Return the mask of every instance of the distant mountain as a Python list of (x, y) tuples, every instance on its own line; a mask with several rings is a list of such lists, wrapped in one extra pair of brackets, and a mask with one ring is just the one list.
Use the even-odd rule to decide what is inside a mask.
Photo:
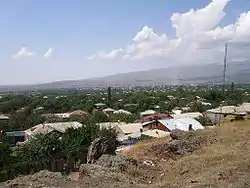
[[(159, 85), (182, 84), (200, 84), (210, 82), (221, 83), (222, 79), (223, 64), (199, 64), (199, 65), (195, 65), (175, 67), (148, 70), (107, 76), (105, 77), (94, 78), (81, 80), (76, 80), (60, 81), (42, 84), (34, 85), (26, 85), (4, 86), (0, 86), (0, 92), (10, 91), (31, 90), (55, 89), (66, 88), (91, 88), (96, 87), (119, 86), (142, 86)], [(240, 62), (228, 63), (226, 77), (227, 82), (244, 83), (250, 83), (250, 62), (246, 61), (244, 62)]]

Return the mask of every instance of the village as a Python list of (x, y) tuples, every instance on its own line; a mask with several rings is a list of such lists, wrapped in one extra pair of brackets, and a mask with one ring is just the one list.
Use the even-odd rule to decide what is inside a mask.
[[(122, 149), (132, 145), (147, 137), (160, 138), (168, 136), (172, 130), (178, 129), (184, 131), (190, 131), (218, 126), (223, 122), (229, 120), (233, 121), (234, 120), (247, 118), (247, 117), (250, 112), (250, 103), (244, 102), (236, 106), (231, 105), (227, 106), (222, 104), (216, 108), (211, 108), (212, 104), (205, 99), (199, 96), (195, 96), (193, 101), (189, 103), (195, 103), (206, 108), (204, 111), (192, 111), (190, 105), (179, 107), (174, 107), (169, 113), (161, 113), (160, 106), (156, 104), (150, 104), (154, 108), (140, 112), (135, 121), (128, 123), (121, 120), (132, 115), (130, 111), (123, 109), (116, 110), (110, 107), (107, 107), (107, 104), (101, 102), (94, 104), (94, 112), (99, 112), (108, 117), (118, 116), (115, 121), (110, 120), (103, 122), (98, 122), (99, 128), (114, 129), (117, 133), (117, 139), (119, 142), (119, 149)], [(49, 123), (45, 122), (32, 126), (26, 130), (10, 131), (5, 131), (5, 134), (10, 142), (13, 146), (22, 144), (39, 134), (47, 134), (54, 131), (56, 132), (65, 133), (67, 129), (71, 128), (76, 129), (83, 126), (82, 122), (71, 121), (71, 117), (86, 117), (90, 116), (90, 112), (78, 109), (67, 113), (56, 113), (40, 114), (47, 119), (52, 119)], [(34, 112), (43, 111), (45, 107), (39, 106), (34, 109)], [(5, 115), (1, 115), (0, 118), (3, 121), (8, 121), (9, 117)], [(168, 100), (174, 100), (177, 98), (171, 95), (167, 95)], [(125, 107), (135, 107), (139, 104), (126, 104)], [(49, 97), (43, 95), (42, 99), (45, 100)], [(67, 97), (65, 96), (54, 97), (57, 99)], [(26, 108), (21, 108), (17, 112), (24, 111)], [(104, 93), (104, 95), (108, 95), (108, 93)], [(181, 100), (185, 100), (183, 97)], [(120, 121), (119, 117), (122, 117)]]

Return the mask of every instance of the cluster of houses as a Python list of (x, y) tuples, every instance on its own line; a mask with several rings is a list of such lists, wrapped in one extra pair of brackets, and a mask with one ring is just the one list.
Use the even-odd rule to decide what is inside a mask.
[[(205, 116), (210, 119), (213, 125), (220, 123), (224, 118), (229, 116), (238, 117), (238, 116), (242, 117), (247, 116), (250, 112), (250, 103), (244, 103), (239, 106), (221, 106), (217, 108), (208, 110), (204, 113), (194, 112), (186, 112), (185, 113), (186, 109), (177, 109), (173, 110), (171, 114), (158, 114), (156, 110), (150, 109), (140, 113), (140, 119), (134, 123), (116, 122), (104, 122), (99, 124), (101, 128), (111, 128), (116, 130), (118, 134), (118, 141), (122, 147), (134, 144), (146, 138), (160, 138), (169, 136), (171, 131), (177, 129), (185, 131), (191, 131), (201, 129), (205, 129), (197, 119), (200, 117)], [(29, 129), (23, 131), (7, 132), (6, 134), (9, 139), (10, 143), (14, 145), (18, 142), (26, 142), (35, 136), (39, 134), (46, 134), (54, 131), (59, 132), (62, 134), (69, 128), (78, 128), (84, 125), (78, 122), (67, 122), (63, 121), (63, 120), (71, 117), (72, 116), (87, 116), (90, 114), (88, 112), (81, 110), (77, 110), (68, 113), (48, 114), (44, 114), (44, 116), (48, 117), (52, 115), (62, 119), (62, 121), (63, 122), (51, 123), (45, 123), (37, 125)], [(104, 113), (109, 116), (111, 114), (120, 114), (131, 115), (131, 112), (122, 109), (118, 110), (115, 110), (111, 108), (104, 108), (105, 104), (101, 103), (97, 103), (95, 106)], [(8, 116), (0, 116), (3, 119), (8, 119)]]

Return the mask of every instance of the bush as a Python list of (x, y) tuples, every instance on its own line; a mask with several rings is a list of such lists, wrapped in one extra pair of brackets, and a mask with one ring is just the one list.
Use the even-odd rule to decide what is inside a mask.
[(208, 126), (212, 126), (213, 124), (211, 120), (212, 119), (208, 119), (210, 118), (203, 116), (201, 116), (198, 118), (195, 119), (200, 122), (202, 126), (203, 124), (204, 127)]

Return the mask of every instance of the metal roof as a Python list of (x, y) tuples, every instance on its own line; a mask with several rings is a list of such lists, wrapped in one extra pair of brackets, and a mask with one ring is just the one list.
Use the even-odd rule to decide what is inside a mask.
[(9, 117), (2, 114), (0, 114), (0, 120), (9, 120)]
[(176, 119), (185, 118), (198, 118), (199, 116), (203, 116), (203, 114), (199, 112), (189, 112), (187, 113), (173, 114), (172, 113), (172, 117)]
[(173, 119), (157, 120), (162, 124), (168, 129), (171, 131), (175, 130), (176, 129), (182, 130), (185, 131), (189, 131), (189, 126), (191, 123), (193, 131), (194, 130), (203, 129), (205, 128), (196, 120), (192, 118), (182, 118), (178, 119)]
[(114, 112), (115, 110), (111, 108), (107, 108), (102, 111), (104, 112)]
[(142, 128), (142, 124), (140, 123), (131, 123), (127, 124), (126, 123), (122, 124), (119, 124), (118, 126), (121, 130), (123, 133), (128, 134), (133, 133), (140, 132), (140, 131)]
[(129, 134), (137, 132), (141, 132), (140, 131), (142, 127), (142, 124), (140, 123), (128, 123), (128, 124), (124, 122), (104, 122), (106, 123), (101, 123), (99, 124), (101, 128), (115, 128), (120, 131), (121, 131), (125, 134)]
[(250, 112), (250, 103), (243, 103), (243, 104), (238, 107), (240, 107), (246, 112), (248, 112), (246, 113)]
[(24, 131), (27, 135), (32, 136), (34, 136), (40, 134), (46, 134), (51, 132), (55, 129), (51, 129), (53, 128), (47, 126), (43, 124), (39, 124), (35, 126), (30, 128), (31, 129), (28, 129)]
[(14, 131), (10, 132), (5, 132), (5, 135), (8, 137), (13, 137), (16, 136), (14, 137), (20, 136), (24, 136), (25, 134), (25, 132), (23, 131)]
[(34, 136), (38, 134), (46, 134), (51, 132), (55, 130), (62, 133), (66, 132), (67, 129), (72, 128), (76, 129), (82, 127), (82, 124), (78, 122), (57, 122), (55, 123), (51, 123), (39, 124), (29, 129), (25, 130), (25, 133), (29, 135), (30, 136)]
[(152, 110), (147, 110), (145, 111), (140, 113), (141, 116), (152, 115), (156, 113), (156, 111)]
[(207, 110), (207, 112), (217, 114), (227, 114), (231, 115), (229, 114), (234, 115), (246, 115), (246, 111), (245, 110), (242, 106), (238, 107), (234, 106), (221, 106), (223, 107), (219, 107), (214, 109)]
[(121, 109), (116, 111), (112, 112), (115, 114), (122, 114), (131, 115), (131, 112)]
[(43, 124), (53, 129), (62, 133), (66, 132), (67, 129), (71, 128), (76, 129), (82, 127), (82, 124), (78, 122), (57, 122), (55, 123), (47, 123)]
[(127, 124), (124, 122), (106, 122), (102, 123), (99, 123), (100, 128), (114, 128), (118, 126), (120, 124)]

